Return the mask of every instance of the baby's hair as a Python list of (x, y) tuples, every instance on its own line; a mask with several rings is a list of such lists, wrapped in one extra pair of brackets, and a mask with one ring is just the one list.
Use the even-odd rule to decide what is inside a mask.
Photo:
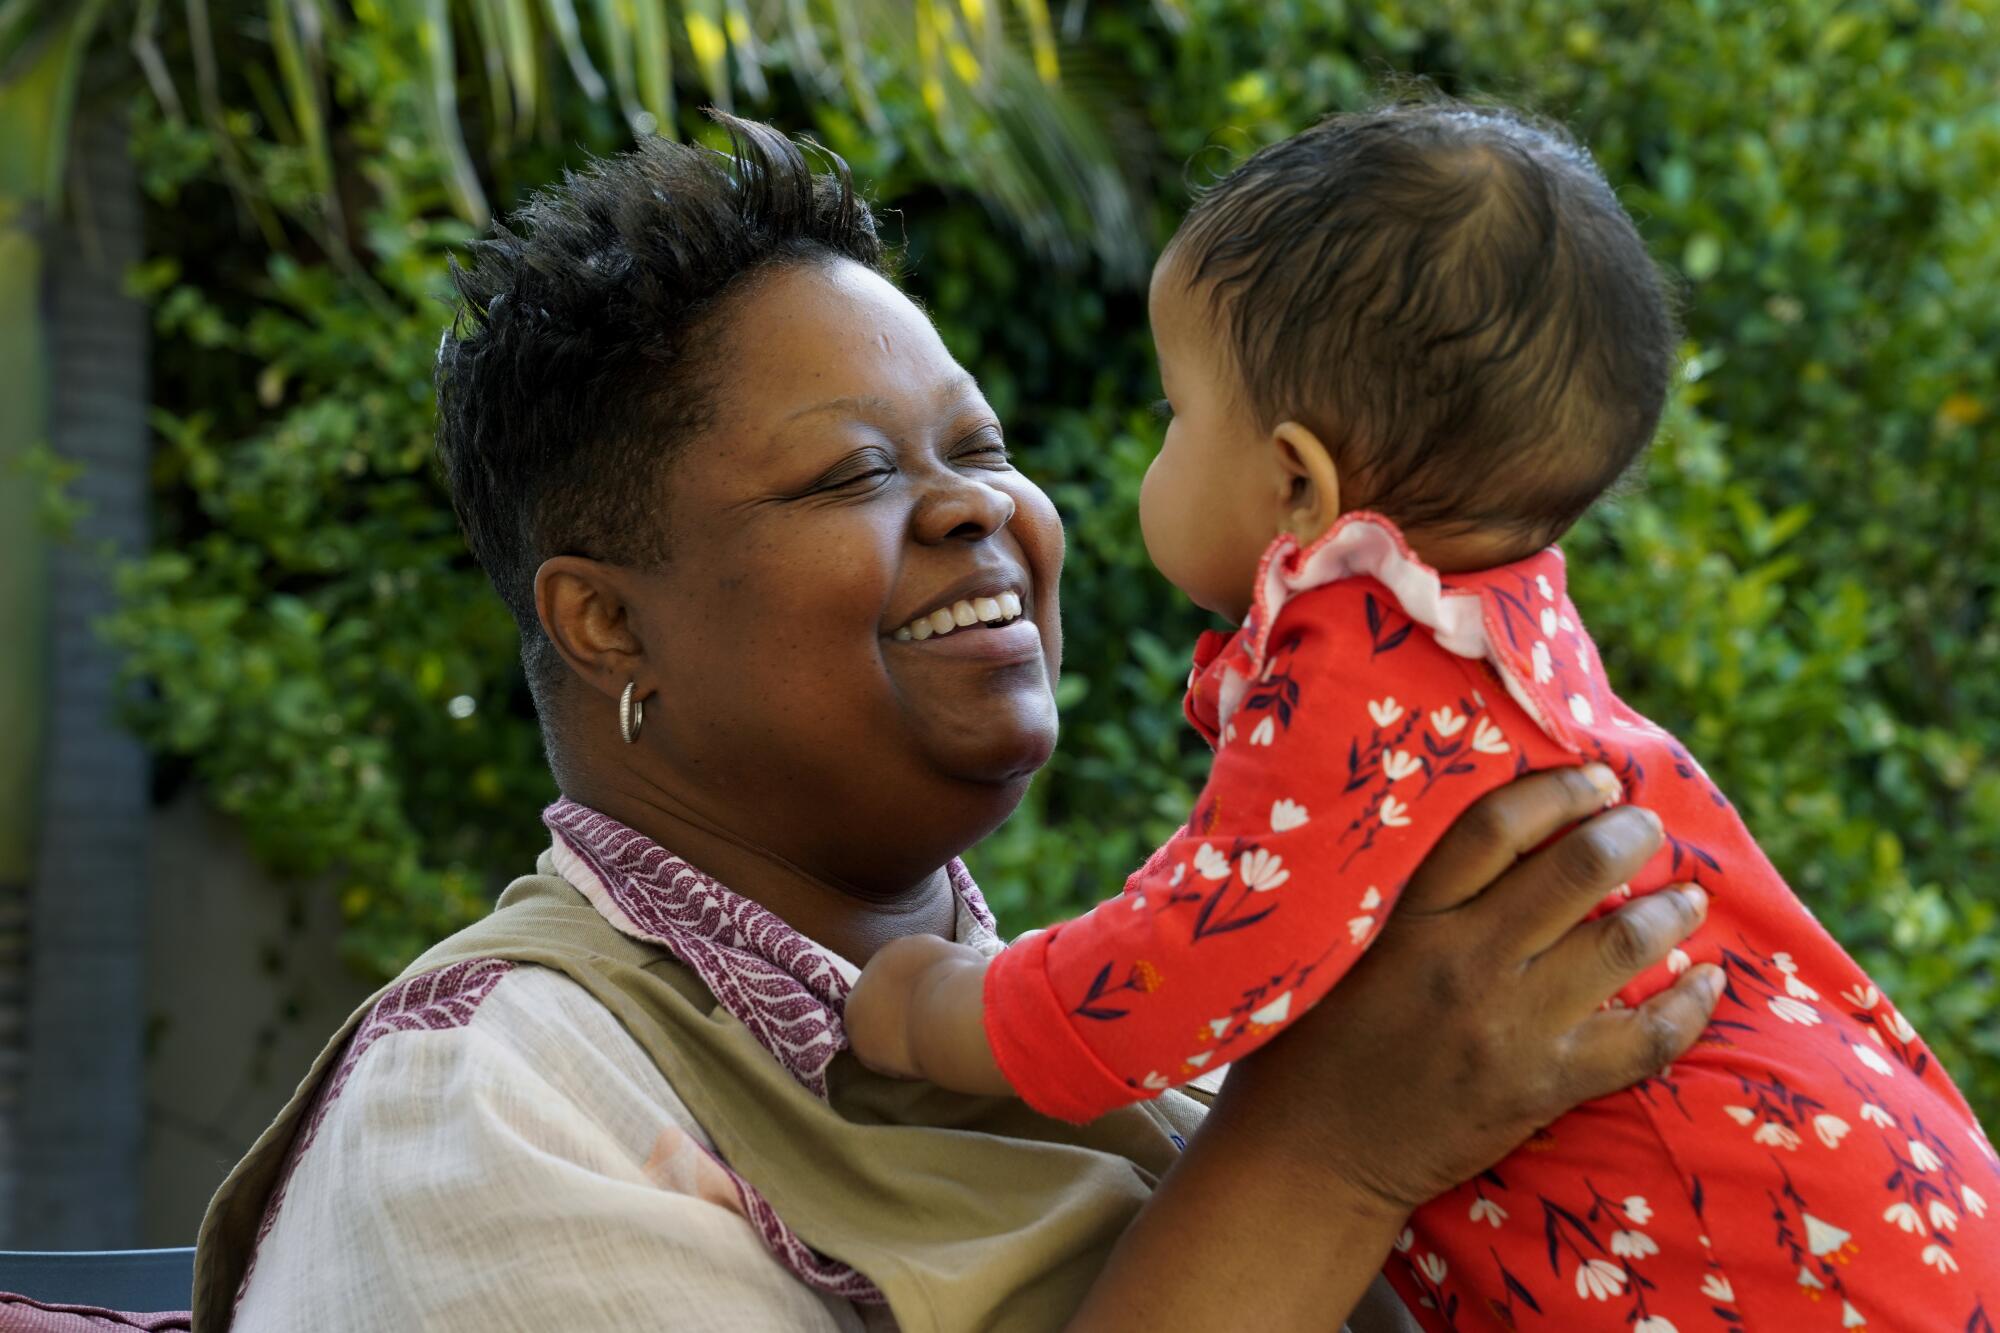
[(1520, 556), (1556, 539), (1640, 457), (1656, 429), (1675, 366), (1677, 331), (1665, 284), (1634, 226), (1589, 155), (1561, 128), (1512, 111), (1433, 97), (1330, 118), (1249, 158), (1200, 197), (1167, 250), (1168, 271), (1206, 295), (1228, 334), (1245, 403), (1264, 429), (1295, 419), (1319, 432), (1370, 507), (1413, 529), (1494, 530), (1517, 537)]

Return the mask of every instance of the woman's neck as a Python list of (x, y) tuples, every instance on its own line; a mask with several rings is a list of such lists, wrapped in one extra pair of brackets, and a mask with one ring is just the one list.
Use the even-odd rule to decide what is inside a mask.
[(730, 889), (776, 914), (795, 930), (859, 966), (888, 941), (906, 935), (925, 933), (954, 937), (957, 902), (946, 871), (939, 866), (907, 885), (867, 893), (796, 861), (691, 800), (627, 771), (608, 781), (577, 773), (559, 774), (565, 794), (648, 837)]

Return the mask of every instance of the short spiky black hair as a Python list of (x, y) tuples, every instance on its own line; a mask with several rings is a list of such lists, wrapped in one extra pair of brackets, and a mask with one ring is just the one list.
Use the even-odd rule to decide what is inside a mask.
[(1168, 249), (1170, 268), (1207, 296), (1227, 331), (1245, 403), (1266, 429), (1293, 418), (1321, 432), (1370, 505), (1405, 525), (1496, 529), (1514, 536), (1522, 555), (1558, 537), (1641, 456), (1657, 426), (1675, 365), (1677, 333), (1668, 292), (1639, 235), (1589, 155), (1560, 128), (1510, 111), (1434, 97), (1329, 118), (1248, 158), (1198, 200)]
[(665, 561), (671, 537), (661, 525), (659, 480), (669, 459), (711, 419), (716, 313), (747, 277), (778, 265), (846, 259), (883, 272), (884, 254), (870, 209), (855, 193), (845, 162), (815, 147), (827, 170), (817, 170), (800, 145), (768, 126), (717, 114), (732, 140), (727, 154), (657, 138), (565, 177), (471, 247), (471, 267), (451, 266), (459, 302), (436, 361), (437, 448), (448, 490), (469, 546), (520, 626), (527, 677), (540, 704), (559, 666), (535, 611), (533, 581), (541, 561), (561, 553), (638, 564)]

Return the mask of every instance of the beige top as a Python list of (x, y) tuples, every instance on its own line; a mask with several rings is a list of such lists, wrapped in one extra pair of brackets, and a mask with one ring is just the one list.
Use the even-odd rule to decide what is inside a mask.
[[(809, 1090), (825, 1031), (799, 1021), (755, 1039), (736, 1017), (801, 1016), (796, 1005), (760, 1013), (717, 1005), (700, 983), (640, 941), (682, 928), (657, 909), (690, 912), (684, 919), (712, 936), (681, 935), (693, 952), (753, 931), (788, 971), (780, 974), (745, 953), (706, 974), (731, 993), (788, 976), (843, 986), (855, 969), (629, 832), (577, 807), (571, 821), (609, 825), (604, 846), (623, 849), (651, 875), (666, 864), (677, 895), (619, 877), (615, 861), (579, 862), (561, 836), (538, 877), (516, 881), (497, 912), (422, 958), (338, 1033), (280, 1120), (230, 1177), (205, 1220), (198, 1264), (197, 1327), (219, 1329), (882, 1329), (896, 1326), (882, 1303), (886, 1292), (920, 1327), (958, 1326), (960, 1318), (1034, 1329), (1058, 1322), (1200, 1108), (1178, 1101), (1105, 1119), (1086, 1130), (1055, 1127), (1009, 1099), (976, 1101), (838, 1066), (839, 1112)], [(958, 905), (957, 938), (991, 951), (1001, 947), (968, 879)], [(741, 929), (734, 937), (709, 909), (721, 905)]]
[(273, 1227), (260, 1244), (234, 1327), (251, 1332), (427, 1329), (437, 1333), (568, 1330), (865, 1330), (895, 1326), (881, 1307), (860, 1307), (812, 1291), (777, 1261), (748, 1221), (728, 1178), (704, 1151), (710, 1142), (653, 1062), (606, 1008), (575, 982), (548, 968), (520, 967), (503, 975), (460, 1028), (399, 1032), (373, 1043), (358, 1062), (295, 1169)]

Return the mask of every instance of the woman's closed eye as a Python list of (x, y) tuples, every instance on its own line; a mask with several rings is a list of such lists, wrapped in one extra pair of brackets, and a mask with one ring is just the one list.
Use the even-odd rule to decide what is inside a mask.
[(1012, 468), (1011, 455), (996, 426), (984, 426), (960, 440), (951, 453), (951, 460), (977, 466), (1000, 468)]
[(869, 448), (846, 457), (814, 481), (801, 493), (801, 497), (834, 493), (864, 493), (880, 485), (897, 470), (892, 455), (880, 449)]

